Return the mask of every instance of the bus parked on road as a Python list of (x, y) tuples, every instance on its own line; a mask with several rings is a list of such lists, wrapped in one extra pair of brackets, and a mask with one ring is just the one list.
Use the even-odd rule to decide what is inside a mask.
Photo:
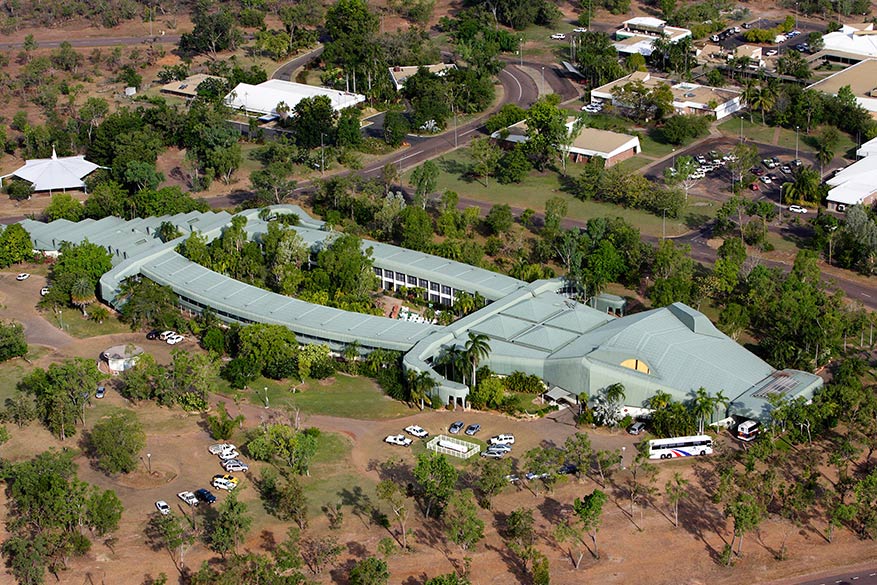
[(649, 459), (668, 459), (682, 457), (708, 455), (713, 453), (713, 442), (712, 437), (705, 435), (698, 435), (696, 436), (687, 436), (659, 439), (654, 439), (649, 441)]

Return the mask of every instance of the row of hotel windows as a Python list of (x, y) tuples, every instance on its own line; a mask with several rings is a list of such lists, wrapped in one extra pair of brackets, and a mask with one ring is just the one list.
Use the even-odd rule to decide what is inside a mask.
[(381, 281), (382, 287), (386, 290), (398, 291), (401, 287), (418, 288), (422, 289), (424, 298), (430, 301), (450, 305), (459, 291), (449, 286), (419, 278), (399, 272), (395, 272), (391, 270), (374, 267), (374, 271), (376, 275)]

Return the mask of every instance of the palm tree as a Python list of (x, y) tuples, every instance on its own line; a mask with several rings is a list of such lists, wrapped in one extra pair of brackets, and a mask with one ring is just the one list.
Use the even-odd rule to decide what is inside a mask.
[(96, 301), (95, 286), (88, 277), (83, 277), (76, 280), (72, 285), (70, 294), (72, 303), (81, 309), (83, 316), (87, 316), (86, 307)]
[(648, 407), (653, 410), (661, 410), (667, 407), (672, 402), (672, 398), (670, 394), (662, 390), (658, 390), (653, 396), (648, 399), (646, 403)]
[(715, 397), (713, 399), (714, 411), (721, 409), (726, 412), (730, 404), (730, 399), (724, 394), (723, 390), (719, 390)]
[(419, 401), (420, 411), (424, 410), (424, 402), (427, 401), (431, 404), (431, 398), (433, 390), (438, 386), (438, 383), (429, 372), (425, 371), (417, 372), (413, 370), (409, 370), (408, 375), (409, 395), (410, 399), (416, 402)]
[(698, 418), (698, 434), (703, 434), (704, 430), (706, 416), (710, 415), (714, 410), (714, 401), (706, 389), (702, 387), (696, 391), (690, 407), (693, 415)]
[(453, 306), (454, 312), (459, 316), (465, 316), (474, 310), (475, 306), (475, 301), (474, 296), (464, 291), (459, 291), (456, 296)]
[(468, 340), (465, 345), (465, 353), (467, 360), (472, 365), (471, 387), (475, 388), (477, 383), (476, 378), (476, 372), (478, 365), (481, 361), (489, 356), (490, 350), (489, 339), (488, 335), (478, 334), (470, 331), (468, 335)]
[(742, 101), (749, 107), (750, 123), (753, 122), (752, 116), (754, 109), (753, 103), (758, 99), (759, 90), (754, 80), (748, 79), (745, 84), (741, 97)]
[(359, 359), (361, 350), (361, 343), (357, 340), (355, 340), (345, 346), (343, 352), (343, 356), (348, 366), (349, 373), (356, 375), (358, 368), (357, 359)]
[(626, 398), (626, 392), (622, 383), (614, 383), (604, 389), (604, 395), (606, 400), (611, 404), (622, 404)]

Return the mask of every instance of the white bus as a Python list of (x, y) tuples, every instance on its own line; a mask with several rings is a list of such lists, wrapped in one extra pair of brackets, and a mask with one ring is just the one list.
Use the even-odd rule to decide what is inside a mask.
[(736, 429), (736, 437), (740, 440), (746, 442), (753, 441), (758, 436), (760, 429), (760, 425), (758, 421), (750, 420), (746, 420), (739, 424)]
[(687, 436), (662, 439), (654, 439), (649, 441), (649, 459), (665, 459), (712, 454), (713, 450), (712, 446), (713, 442), (711, 437), (706, 435), (700, 435), (696, 436)]

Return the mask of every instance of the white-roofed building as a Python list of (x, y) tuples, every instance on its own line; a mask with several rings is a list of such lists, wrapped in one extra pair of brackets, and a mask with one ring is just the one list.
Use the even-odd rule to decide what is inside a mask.
[(842, 87), (849, 87), (859, 105), (868, 110), (872, 117), (877, 118), (877, 59), (865, 59), (811, 85), (806, 89), (812, 89), (836, 96)]
[(869, 154), (877, 151), (877, 142), (873, 140), (864, 144), (857, 153), (865, 153), (865, 157), (836, 173), (834, 177), (825, 182), (830, 188), (827, 197), (827, 206), (829, 210), (840, 211), (845, 211), (847, 207), (858, 204), (867, 205), (872, 204), (877, 198), (877, 154)]
[(0, 177), (0, 187), (3, 179), (14, 176), (31, 183), (35, 192), (50, 191), (65, 191), (69, 189), (80, 189), (85, 190), (84, 178), (98, 168), (105, 168), (86, 160), (83, 155), (68, 157), (57, 157), (54, 147), (51, 158), (27, 160), (24, 166), (9, 174)]
[(242, 83), (238, 84), (225, 98), (225, 102), (228, 107), (240, 111), (265, 115), (277, 115), (277, 107), (281, 102), (286, 104), (292, 111), (301, 99), (323, 95), (329, 98), (334, 109), (338, 111), (365, 101), (365, 95), (274, 79), (256, 85)]
[(422, 68), (433, 74), (443, 77), (451, 70), (456, 69), (456, 65), (452, 63), (440, 63), (436, 64), (421, 66), (395, 66), (389, 68), (389, 73), (393, 84), (397, 91), (401, 91), (404, 87), (406, 80), (418, 72)]
[[(610, 131), (593, 128), (582, 128), (571, 144), (561, 148), (568, 150), (570, 158), (575, 162), (582, 162), (596, 156), (605, 159), (607, 168), (641, 152), (641, 147), (638, 137)], [(493, 133), (490, 137), (514, 143), (526, 142), (528, 138), (528, 129), (525, 121), (521, 121), (505, 129)], [(567, 121), (567, 128), (571, 132), (575, 122), (574, 118)]]
[(873, 155), (877, 153), (877, 137), (861, 145), (856, 152), (857, 157), (864, 157)]
[(614, 45), (617, 51), (628, 54), (639, 53), (645, 56), (650, 56), (654, 48), (654, 42), (657, 38), (662, 37), (670, 42), (675, 43), (687, 37), (691, 37), (692, 33), (689, 29), (667, 26), (665, 21), (652, 17), (636, 17), (622, 22), (622, 27), (617, 30), (615, 34), (617, 41)]
[(873, 24), (868, 23), (864, 24), (847, 24), (842, 26), (841, 30), (823, 35), (823, 47), (822, 52), (833, 53), (840, 53), (846, 56), (857, 56), (862, 58), (877, 57), (877, 31), (873, 30)]

